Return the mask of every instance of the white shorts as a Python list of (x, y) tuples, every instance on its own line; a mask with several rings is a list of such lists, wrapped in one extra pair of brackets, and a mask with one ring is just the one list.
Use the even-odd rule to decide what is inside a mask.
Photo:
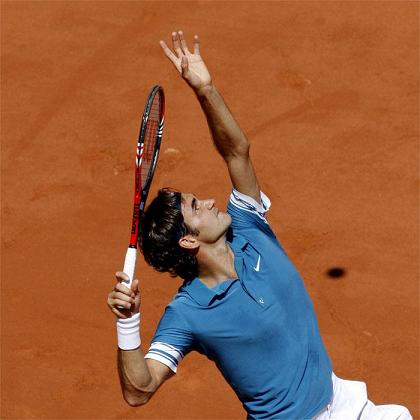
[(399, 405), (375, 405), (367, 398), (367, 388), (365, 382), (346, 380), (339, 378), (332, 372), (333, 388), (333, 396), (330, 404), (313, 418), (313, 420), (397, 420), (412, 420), (412, 417), (407, 408)]

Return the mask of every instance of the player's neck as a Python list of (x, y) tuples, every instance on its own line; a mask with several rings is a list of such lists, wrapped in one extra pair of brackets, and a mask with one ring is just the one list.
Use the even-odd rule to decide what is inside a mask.
[(235, 271), (234, 262), (234, 254), (227, 242), (225, 237), (222, 237), (221, 240), (214, 244), (210, 245), (201, 246), (197, 256), (199, 276), (200, 280), (209, 288), (214, 287), (219, 284), (228, 279), (236, 279), (237, 275)]

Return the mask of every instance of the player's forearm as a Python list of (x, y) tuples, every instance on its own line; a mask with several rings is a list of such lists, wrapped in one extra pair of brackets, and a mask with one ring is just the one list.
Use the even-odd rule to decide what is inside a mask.
[(249, 150), (249, 144), (248, 140), (231, 113), (220, 94), (213, 84), (199, 91), (195, 91), (196, 95), (205, 114), (212, 137), (216, 147), (219, 152), (226, 161), (229, 157), (247, 154)]
[(135, 406), (145, 404), (153, 393), (153, 380), (145, 360), (144, 355), (140, 348), (135, 350), (124, 350), (118, 349), (117, 359), (118, 371), (122, 390), (124, 398), (130, 406)]

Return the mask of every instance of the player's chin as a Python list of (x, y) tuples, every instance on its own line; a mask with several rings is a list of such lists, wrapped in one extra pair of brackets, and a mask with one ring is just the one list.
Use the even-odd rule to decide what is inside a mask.
[(218, 215), (218, 217), (223, 217), (223, 220), (227, 227), (229, 227), (230, 226), (232, 222), (232, 218), (231, 217), (228, 213), (224, 212), (225, 213), (220, 212)]

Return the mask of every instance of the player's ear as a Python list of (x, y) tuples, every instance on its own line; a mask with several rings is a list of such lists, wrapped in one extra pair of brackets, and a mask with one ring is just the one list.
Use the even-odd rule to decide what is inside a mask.
[(181, 247), (187, 250), (195, 250), (199, 247), (199, 243), (198, 238), (190, 234), (189, 234), (180, 238), (178, 242)]

